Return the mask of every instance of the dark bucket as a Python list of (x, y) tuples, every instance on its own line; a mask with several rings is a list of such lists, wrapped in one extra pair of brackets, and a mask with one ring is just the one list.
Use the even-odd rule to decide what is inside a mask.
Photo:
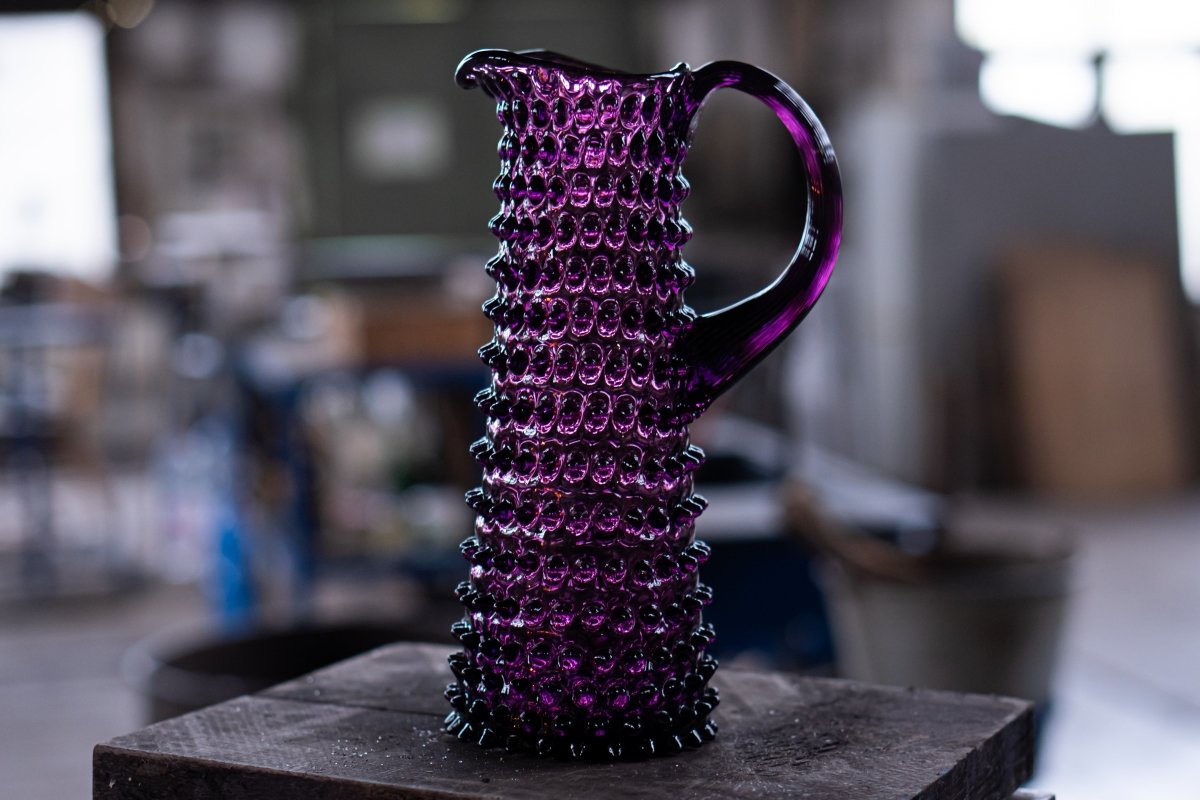
[(125, 655), (122, 671), (126, 681), (138, 689), (146, 701), (145, 714), (147, 722), (155, 722), (258, 691), (387, 644), (400, 641), (446, 640), (447, 635), (407, 626), (363, 623), (313, 626), (256, 632), (239, 636), (221, 636), (206, 634), (155, 636), (138, 643)]

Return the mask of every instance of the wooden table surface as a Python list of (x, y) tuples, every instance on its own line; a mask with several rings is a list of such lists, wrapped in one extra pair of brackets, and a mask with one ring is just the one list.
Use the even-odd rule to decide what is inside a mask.
[(385, 798), (751, 798), (805, 797), (820, 800), (1005, 800), (1031, 775), (1034, 744), (1031, 703), (1015, 699), (885, 687), (776, 673), (721, 669), (713, 681), (721, 690), (718, 738), (698, 750), (676, 756), (606, 764), (554, 761), (461, 743), (440, 731), (447, 708), (441, 692), (451, 675), (445, 661), (451, 647), (399, 643), (274, 688), (161, 723), (97, 746), (94, 753), (94, 797), (100, 800), (194, 799), (381, 800)]

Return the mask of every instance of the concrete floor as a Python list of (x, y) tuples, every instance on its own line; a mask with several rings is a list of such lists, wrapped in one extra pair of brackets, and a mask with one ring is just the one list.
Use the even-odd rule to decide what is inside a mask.
[(1194, 498), (1154, 507), (1102, 513), (1060, 513), (1079, 535), (1078, 592), (1074, 598), (1058, 673), (1056, 705), (1047, 727), (1042, 764), (1034, 785), (1055, 791), (1066, 800), (1195, 800), (1200, 797), (1200, 499)]
[(96, 743), (141, 727), (144, 722), (141, 697), (119, 677), (122, 655), (140, 638), (179, 625), (204, 624), (204, 604), (193, 588), (175, 587), (100, 599), (79, 598), (35, 606), (11, 605), (0, 608), (0, 776), (3, 780), (2, 796), (27, 800), (68, 800), (91, 797), (91, 749)]
[[(1079, 536), (1078, 579), (1058, 674), (1055, 706), (1049, 719), (1035, 786), (1056, 792), (1060, 800), (1195, 800), (1200, 797), (1200, 554), (1200, 502), (1199, 498), (1154, 507), (1101, 513), (1051, 512), (1061, 521), (1072, 526)], [(120, 657), (138, 639), (171, 627), (203, 624), (205, 606), (195, 590), (176, 586), (100, 600), (77, 599), (59, 603), (0, 606), (0, 770), (5, 796), (27, 800), (68, 800), (90, 796), (90, 751), (94, 744), (142, 725), (141, 700), (119, 677)]]

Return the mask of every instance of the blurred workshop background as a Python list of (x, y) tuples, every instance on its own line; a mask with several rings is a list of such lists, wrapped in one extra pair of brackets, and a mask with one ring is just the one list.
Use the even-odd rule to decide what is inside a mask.
[[(6, 796), (37, 800), (88, 796), (91, 745), (163, 717), (257, 688), (394, 639), (445, 640), (459, 609), (450, 594), (467, 569), (456, 549), (473, 524), (462, 494), (479, 479), (467, 445), (483, 431), (472, 397), (489, 379), (475, 352), (491, 335), (484, 315), (498, 127), (488, 98), (453, 86), (454, 65), (473, 48), (547, 48), (635, 72), (732, 57), (770, 69), (798, 89), (827, 124), (844, 170), (847, 218), (841, 261), (824, 298), (796, 335), (693, 428), (709, 456), (698, 485), (711, 502), (698, 527), (715, 552), (705, 568), (722, 661), (903, 684), (1016, 694), (1039, 701), (1042, 739), (1036, 785), (1072, 799), (1195, 798), (1200, 776), (1200, 495), (1196, 492), (1200, 238), (1200, 6), (1190, 0), (494, 0), (0, 0), (0, 771)], [(772, 280), (796, 246), (804, 216), (799, 163), (776, 117), (752, 98), (722, 92), (708, 103), (685, 170), (695, 189), (684, 209), (697, 234), (685, 252), (700, 276), (688, 299), (700, 312), (715, 309)]]

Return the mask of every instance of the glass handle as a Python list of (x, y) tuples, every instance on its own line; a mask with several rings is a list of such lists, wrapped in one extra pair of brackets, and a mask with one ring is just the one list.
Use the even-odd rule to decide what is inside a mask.
[(684, 393), (688, 405), (697, 415), (768, 354), (804, 319), (823, 291), (834, 269), (842, 233), (842, 200), (840, 170), (826, 132), (806, 102), (784, 81), (764, 70), (741, 62), (717, 61), (696, 69), (690, 98), (693, 117), (709, 94), (718, 88), (731, 87), (760, 99), (776, 113), (791, 135), (802, 156), (806, 175), (807, 203), (804, 235), (790, 263), (774, 282), (757, 293), (723, 309), (700, 316), (680, 344), (679, 352), (691, 366)]

